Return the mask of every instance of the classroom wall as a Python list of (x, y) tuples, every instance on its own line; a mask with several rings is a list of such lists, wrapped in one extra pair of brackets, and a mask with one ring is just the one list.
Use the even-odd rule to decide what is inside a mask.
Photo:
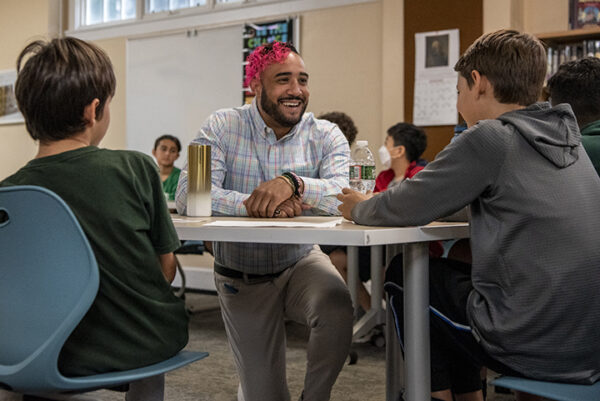
[(101, 146), (112, 149), (125, 149), (126, 145), (126, 40), (121, 38), (116, 39), (110, 39), (94, 42), (100, 47), (109, 55), (114, 68), (117, 84), (115, 95), (110, 105), (111, 117), (109, 128), (106, 135), (101, 143)]
[(376, 2), (306, 13), (301, 18), (301, 51), (310, 75), (309, 82), (311, 93), (308, 109), (316, 114), (337, 110), (345, 112), (352, 117), (359, 131), (357, 139), (368, 140), (373, 150), (380, 146), (381, 138), (381, 128), (382, 48), (381, 44), (382, 30), (382, 13), (381, 2)]
[(484, 0), (484, 15), (483, 20), (484, 32), (491, 32), (503, 28), (511, 28), (525, 31), (535, 34), (567, 30), (568, 29), (569, 7), (569, 0)]
[[(49, 31), (49, 21), (51, 13), (51, 2), (47, 0), (32, 0), (28, 1), (14, 0), (3, 0), (0, 4), (0, 54), (0, 70), (14, 70), (17, 56), (25, 45), (33, 40), (45, 37)], [(13, 125), (0, 125), (0, 140), (2, 145), (0, 149), (0, 179), (4, 178), (15, 171), (33, 157), (36, 151), (35, 143), (29, 137), (23, 123)]]
[[(403, 0), (381, 0), (374, 2), (308, 12), (301, 15), (301, 49), (311, 76), (311, 95), (309, 110), (317, 113), (341, 109), (352, 116), (358, 126), (360, 139), (368, 139), (374, 151), (383, 141), (385, 128), (403, 119), (403, 97), (404, 93), (403, 72)], [(46, 36), (57, 31), (55, 17), (59, 0), (1, 0), (0, 5), (0, 34), (3, 39), (0, 54), (0, 70), (12, 69), (19, 51), (32, 39)], [(507, 26), (535, 33), (563, 30), (568, 27), (568, 0), (484, 0), (484, 33)], [(125, 93), (126, 79), (126, 38), (96, 41), (109, 55), (114, 65), (118, 83), (116, 95), (111, 105), (111, 125), (102, 145), (109, 148), (124, 148), (126, 127)], [(35, 155), (35, 146), (22, 125), (0, 126), (0, 180), (10, 175)]]
[(381, 127), (380, 140), (384, 141), (387, 128), (404, 119), (404, 28), (402, 22), (404, 19), (404, 8), (403, 1), (391, 0), (384, 0), (381, 7), (382, 19), (382, 68), (381, 73), (382, 79), (381, 98)]
[(483, 0), (483, 32), (486, 33), (495, 31), (504, 28), (517, 28), (514, 24), (514, 19), (512, 14), (515, 4), (518, 0)]
[(569, 0), (520, 0), (523, 14), (523, 30), (536, 34), (548, 32), (552, 32), (561, 31), (569, 29)]
[[(381, 130), (382, 96), (382, 3), (398, 2), (395, 0), (386, 0), (379, 2), (333, 8), (300, 14), (300, 51), (305, 61), (310, 77), (310, 86), (311, 94), (307, 110), (318, 114), (335, 110), (344, 111), (353, 118), (359, 131), (359, 137), (370, 141), (373, 147), (379, 147), (383, 139)], [(121, 148), (125, 146), (126, 123), (125, 118), (125, 96), (126, 38), (120, 38), (95, 42), (106, 50), (114, 64), (118, 82), (117, 92), (111, 112), (124, 116), (122, 120), (113, 114), (109, 131), (101, 146)]]

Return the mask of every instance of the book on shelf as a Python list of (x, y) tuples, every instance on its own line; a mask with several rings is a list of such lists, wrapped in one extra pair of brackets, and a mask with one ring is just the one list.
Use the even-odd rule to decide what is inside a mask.
[(547, 59), (548, 67), (546, 79), (549, 79), (558, 69), (560, 65), (566, 62), (579, 59), (590, 56), (600, 58), (600, 40), (593, 39), (589, 39), (575, 42), (554, 45), (550, 45), (547, 49)]

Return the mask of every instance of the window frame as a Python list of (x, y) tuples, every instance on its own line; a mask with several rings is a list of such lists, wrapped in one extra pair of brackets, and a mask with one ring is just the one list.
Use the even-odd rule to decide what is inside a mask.
[(146, 12), (146, 4), (148, 0), (138, 0), (138, 5), (137, 10), (139, 11), (140, 17), (137, 22), (143, 21), (147, 19), (168, 18), (174, 16), (190, 14), (194, 14), (200, 12), (204, 12), (209, 11), (213, 6), (214, 0), (206, 0), (206, 4), (197, 6), (181, 8), (173, 10), (168, 10), (156, 12)]
[[(86, 11), (85, 4), (86, 0), (78, 0), (74, 1), (70, 0), (69, 3), (70, 12), (69, 25), (69, 30), (73, 29), (74, 24), (70, 23), (73, 21), (77, 23), (79, 28), (94, 27), (108, 27), (116, 25), (131, 23), (139, 20), (140, 17), (139, 12), (139, 7), (140, 1), (136, 0), (136, 9), (135, 16), (132, 18), (109, 21), (86, 25), (80, 23), (86, 19), (85, 15)], [(106, 0), (103, 0), (103, 6), (105, 12), (106, 10)], [(73, 3), (76, 3), (73, 8)], [(73, 17), (70, 15), (73, 14)]]
[(207, 0), (207, 5), (153, 13), (145, 13), (145, 0), (136, 0), (136, 17), (131, 19), (106, 22), (90, 25), (81, 25), (84, 9), (83, 4), (84, 0), (69, 0), (69, 24), (65, 35), (77, 37), (86, 40), (97, 40), (120, 37), (132, 37), (193, 29), (200, 29), (237, 24), (243, 24), (250, 21), (257, 21), (292, 16), (304, 12), (328, 8), (364, 3), (378, 2), (382, 0), (245, 0), (233, 3), (216, 4), (215, 0)]

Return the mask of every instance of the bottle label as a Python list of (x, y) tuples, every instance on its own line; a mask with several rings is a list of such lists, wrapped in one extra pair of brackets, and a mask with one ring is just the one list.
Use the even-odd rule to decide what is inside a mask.
[(349, 178), (350, 180), (354, 180), (361, 179), (361, 166), (359, 165), (350, 165), (349, 170)]
[(361, 179), (368, 180), (375, 180), (375, 166), (361, 166), (362, 168), (361, 175)]
[(359, 180), (361, 179), (366, 180), (375, 180), (375, 166), (351, 165), (349, 168), (349, 180)]

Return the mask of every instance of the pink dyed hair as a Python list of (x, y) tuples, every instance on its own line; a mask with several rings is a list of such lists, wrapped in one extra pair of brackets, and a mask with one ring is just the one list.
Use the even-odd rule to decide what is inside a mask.
[(275, 63), (283, 63), (290, 52), (297, 53), (296, 49), (289, 43), (277, 42), (273, 42), (257, 47), (248, 57), (245, 69), (246, 78), (244, 84), (245, 87), (249, 87), (251, 81), (256, 78), (260, 78), (261, 75), (268, 66)]

